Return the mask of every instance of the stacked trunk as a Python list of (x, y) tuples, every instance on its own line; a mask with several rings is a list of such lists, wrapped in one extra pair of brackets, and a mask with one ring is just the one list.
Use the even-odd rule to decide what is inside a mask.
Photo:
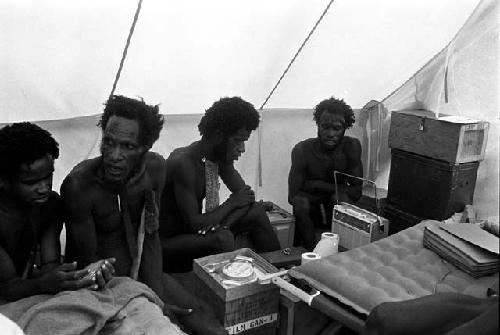
[(391, 119), (391, 126), (389, 134), (389, 145), (391, 149), (391, 169), (389, 179), (388, 192), (385, 208), (385, 215), (391, 222), (391, 233), (405, 229), (424, 219), (445, 220), (455, 213), (463, 211), (465, 205), (472, 204), (479, 162), (483, 159), (487, 138), (488, 123), (486, 122), (453, 116), (443, 116), (436, 118), (430, 111), (415, 111), (393, 112)]

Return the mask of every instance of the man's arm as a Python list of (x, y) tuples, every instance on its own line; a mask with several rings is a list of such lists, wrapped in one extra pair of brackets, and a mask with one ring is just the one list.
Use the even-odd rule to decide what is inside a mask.
[(306, 164), (304, 155), (302, 153), (302, 149), (298, 144), (292, 149), (291, 158), (291, 167), (289, 172), (288, 181), (288, 201), (292, 206), (296, 203), (294, 199), (298, 196), (304, 197), (308, 199), (313, 202), (320, 199), (320, 198), (324, 197), (324, 194), (316, 194), (312, 192), (305, 189), (306, 179)]
[(92, 214), (92, 204), (86, 187), (82, 185), (82, 182), (69, 175), (63, 182), (61, 189), (61, 195), (65, 214), (67, 233), (67, 241), (72, 244), (71, 249), (75, 254), (79, 267), (85, 266), (98, 260), (97, 249), (97, 241), (95, 227)]
[[(349, 178), (349, 185), (339, 183), (336, 188), (334, 183), (330, 183), (323, 180), (305, 180), (303, 188), (306, 192), (327, 194), (334, 195), (337, 189), (339, 194), (337, 195), (340, 202), (341, 201), (351, 200), (356, 201), (361, 197), (362, 189), (362, 181), (355, 178), (351, 178), (340, 175), (339, 174), (338, 179), (342, 179)], [(345, 173), (361, 178), (363, 175), (363, 170), (361, 158), (361, 145), (358, 139), (354, 138), (345, 138), (345, 143), (343, 149), (343, 151), (347, 161), (347, 168)]]
[(219, 164), (219, 174), (222, 180), (227, 187), (231, 193), (235, 193), (244, 189), (248, 187), (243, 179), (237, 170), (235, 169), (233, 164)]
[(204, 228), (214, 226), (221, 224), (226, 217), (233, 211), (241, 206), (245, 200), (232, 196), (218, 207), (209, 213), (201, 214), (201, 210), (199, 207), (199, 201), (196, 190), (199, 185), (196, 185), (196, 181), (195, 170), (190, 161), (184, 157), (178, 157), (170, 160), (169, 167), (171, 170), (175, 196), (183, 221), (187, 223), (192, 233), (196, 233)]
[(43, 273), (39, 278), (29, 279), (23, 279), (18, 276), (12, 259), (4, 249), (0, 246), (0, 297), (9, 301), (15, 301), (19, 299), (39, 294), (54, 294), (64, 290), (72, 290), (91, 286), (93, 281), (82, 278), (87, 274), (87, 270), (76, 271), (76, 263), (59, 265), (48, 271)]
[(61, 255), (60, 236), (63, 224), (62, 219), (62, 208), (59, 197), (57, 197), (57, 205), (51, 209), (57, 213), (53, 213), (53, 218), (49, 223), (43, 234), (40, 238), (40, 259), (42, 272), (47, 272), (59, 266), (61, 261)]
[(0, 249), (0, 296), (9, 301), (13, 301), (25, 297), (33, 295), (40, 294), (40, 289), (39, 280), (35, 279), (27, 280), (23, 280), (17, 276), (16, 270), (13, 262), (11, 258), (1, 246)]

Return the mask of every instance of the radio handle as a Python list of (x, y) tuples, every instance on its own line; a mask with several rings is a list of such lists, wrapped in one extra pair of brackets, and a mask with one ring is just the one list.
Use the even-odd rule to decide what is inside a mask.
[(352, 178), (354, 178), (373, 185), (374, 187), (375, 202), (377, 211), (378, 212), (376, 214), (380, 224), (381, 222), (380, 218), (381, 216), (381, 212), (380, 203), (377, 194), (377, 190), (376, 183), (366, 178), (360, 177), (345, 173), (334, 170), (335, 195), (335, 201), (337, 205), (339, 203), (338, 196), (337, 178), (337, 174), (339, 174)]

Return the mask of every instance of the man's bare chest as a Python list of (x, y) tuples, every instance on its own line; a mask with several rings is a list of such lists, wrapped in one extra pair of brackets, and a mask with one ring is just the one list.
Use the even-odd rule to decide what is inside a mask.
[(92, 215), (96, 230), (96, 232), (109, 233), (114, 231), (123, 229), (123, 216), (127, 214), (133, 226), (139, 225), (138, 224), (144, 204), (144, 195), (141, 193), (119, 195), (115, 193), (106, 192), (100, 194), (94, 195), (92, 203)]

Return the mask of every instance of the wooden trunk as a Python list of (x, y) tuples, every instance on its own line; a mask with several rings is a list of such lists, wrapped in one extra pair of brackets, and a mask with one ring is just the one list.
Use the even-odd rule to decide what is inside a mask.
[(448, 218), (456, 212), (462, 212), (466, 204), (472, 204), (479, 162), (472, 162), (460, 164), (454, 164), (398, 150), (393, 149), (391, 153), (391, 168), (389, 178), (387, 202), (403, 211), (420, 218), (427, 219), (443, 220)]
[(408, 213), (399, 208), (398, 207), (387, 202), (384, 202), (383, 207), (383, 213), (384, 217), (388, 219), (390, 223), (389, 234), (392, 235), (417, 224), (423, 220), (423, 219), (417, 216)]
[(408, 111), (393, 112), (391, 115), (391, 123), (388, 142), (390, 148), (397, 149), (452, 163), (463, 163), (483, 160), (484, 156), (488, 133), (489, 124), (487, 122), (469, 119), (442, 115), (437, 120), (432, 112), (420, 110)]
[(195, 275), (195, 285), (196, 295), (209, 303), (214, 309), (216, 315), (228, 332), (228, 334), (255, 335), (275, 335), (277, 331), (280, 294), (279, 288), (273, 284), (261, 284), (257, 281), (249, 284), (227, 288), (222, 285), (217, 276), (207, 271), (205, 267), (207, 264), (220, 262), (233, 259), (236, 255), (240, 255), (253, 258), (255, 266), (267, 273), (273, 273), (279, 271), (250, 249), (244, 248), (234, 251), (205, 257), (194, 260), (193, 271)]

